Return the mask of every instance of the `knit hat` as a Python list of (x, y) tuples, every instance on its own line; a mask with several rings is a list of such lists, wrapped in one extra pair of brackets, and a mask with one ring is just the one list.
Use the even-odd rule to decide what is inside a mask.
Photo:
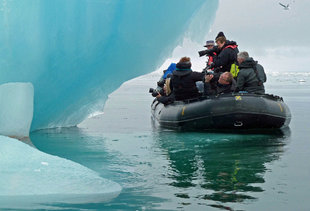
[(226, 38), (223, 32), (219, 32), (215, 39), (215, 40), (219, 37), (225, 37)]
[(190, 69), (191, 67), (191, 65), (190, 58), (186, 57), (182, 57), (184, 58), (181, 58), (179, 62), (176, 64), (176, 68), (179, 69)]
[(210, 46), (214, 46), (215, 44), (216, 43), (212, 40), (208, 40), (207, 42), (206, 40), (206, 45), (204, 47)]

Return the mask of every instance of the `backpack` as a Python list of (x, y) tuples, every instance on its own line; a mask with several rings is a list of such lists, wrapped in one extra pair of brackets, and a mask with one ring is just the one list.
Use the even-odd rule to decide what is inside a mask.
[(258, 86), (262, 86), (265, 81), (265, 79), (261, 77), (259, 73), (258, 74), (257, 65), (257, 61), (256, 63), (253, 67), (255, 73), (258, 80)]

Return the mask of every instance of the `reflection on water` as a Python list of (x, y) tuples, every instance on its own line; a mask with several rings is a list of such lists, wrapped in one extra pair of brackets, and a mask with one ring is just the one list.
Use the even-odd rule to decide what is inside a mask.
[(278, 131), (262, 135), (247, 134), (189, 133), (178, 133), (170, 131), (158, 131), (141, 134), (91, 134), (77, 128), (46, 130), (30, 134), (33, 143), (39, 150), (75, 161), (96, 171), (103, 177), (116, 181), (123, 186), (123, 191), (119, 197), (110, 202), (96, 205), (78, 205), (82, 208), (105, 209), (165, 209), (169, 210), (182, 209), (189, 209), (202, 210), (208, 207), (232, 210), (237, 204), (241, 209), (243, 202), (257, 200), (258, 194), (264, 191), (262, 185), (265, 181), (264, 175), (267, 170), (266, 164), (276, 160), (284, 153), (288, 138), (290, 134), (288, 129), (284, 131)]
[[(254, 192), (264, 192), (260, 184), (265, 183), (264, 176), (266, 169), (265, 164), (278, 159), (283, 154), (287, 136), (289, 136), (289, 129), (285, 131), (275, 131), (275, 134), (258, 135), (244, 134), (240, 135), (232, 134), (215, 134), (193, 133), (166, 133), (156, 134), (155, 138), (158, 145), (166, 151), (167, 157), (171, 162), (171, 172), (169, 176), (172, 180), (170, 186), (178, 187), (183, 192), (175, 193), (176, 197), (185, 198), (195, 198), (208, 200), (225, 203), (228, 202), (242, 202), (246, 199), (255, 199)], [(194, 187), (201, 190), (195, 195), (190, 196), (187, 190)], [(210, 206), (228, 209), (224, 205), (214, 204), (209, 204)]]

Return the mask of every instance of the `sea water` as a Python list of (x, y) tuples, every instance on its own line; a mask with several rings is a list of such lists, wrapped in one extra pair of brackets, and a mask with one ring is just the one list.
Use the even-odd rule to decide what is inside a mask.
[(124, 83), (121, 87), (110, 95), (105, 106), (104, 113), (86, 120), (77, 127), (42, 130), (30, 133), (30, 138), (34, 146), (40, 151), (76, 162), (95, 171), (102, 177), (116, 182), (122, 186), (122, 191), (119, 196), (108, 202), (88, 203), (53, 203), (37, 204), (36, 208), (43, 206), (53, 209), (88, 210), (268, 210), (308, 210), (310, 206), (309, 197), (310, 159), (308, 138), (310, 113), (309, 114), (310, 92), (310, 73), (269, 73), (266, 85), (266, 92), (282, 96), (292, 113), (292, 120), (289, 128), (269, 133), (259, 133), (253, 134), (194, 132), (179, 132), (162, 129), (151, 118), (150, 105), (153, 99), (148, 92), (149, 87), (154, 87), (160, 75), (159, 71)]

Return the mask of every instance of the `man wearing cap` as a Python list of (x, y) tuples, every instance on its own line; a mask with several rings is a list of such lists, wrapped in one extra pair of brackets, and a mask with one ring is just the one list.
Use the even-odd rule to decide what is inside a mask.
[[(212, 52), (212, 54), (208, 55), (207, 54), (208, 58), (207, 66), (210, 66), (213, 61), (215, 56), (216, 56), (216, 52)], [(206, 40), (206, 45), (203, 47), (205, 47), (209, 50), (213, 48), (215, 44), (216, 43), (212, 40), (208, 40), (207, 42)]]

